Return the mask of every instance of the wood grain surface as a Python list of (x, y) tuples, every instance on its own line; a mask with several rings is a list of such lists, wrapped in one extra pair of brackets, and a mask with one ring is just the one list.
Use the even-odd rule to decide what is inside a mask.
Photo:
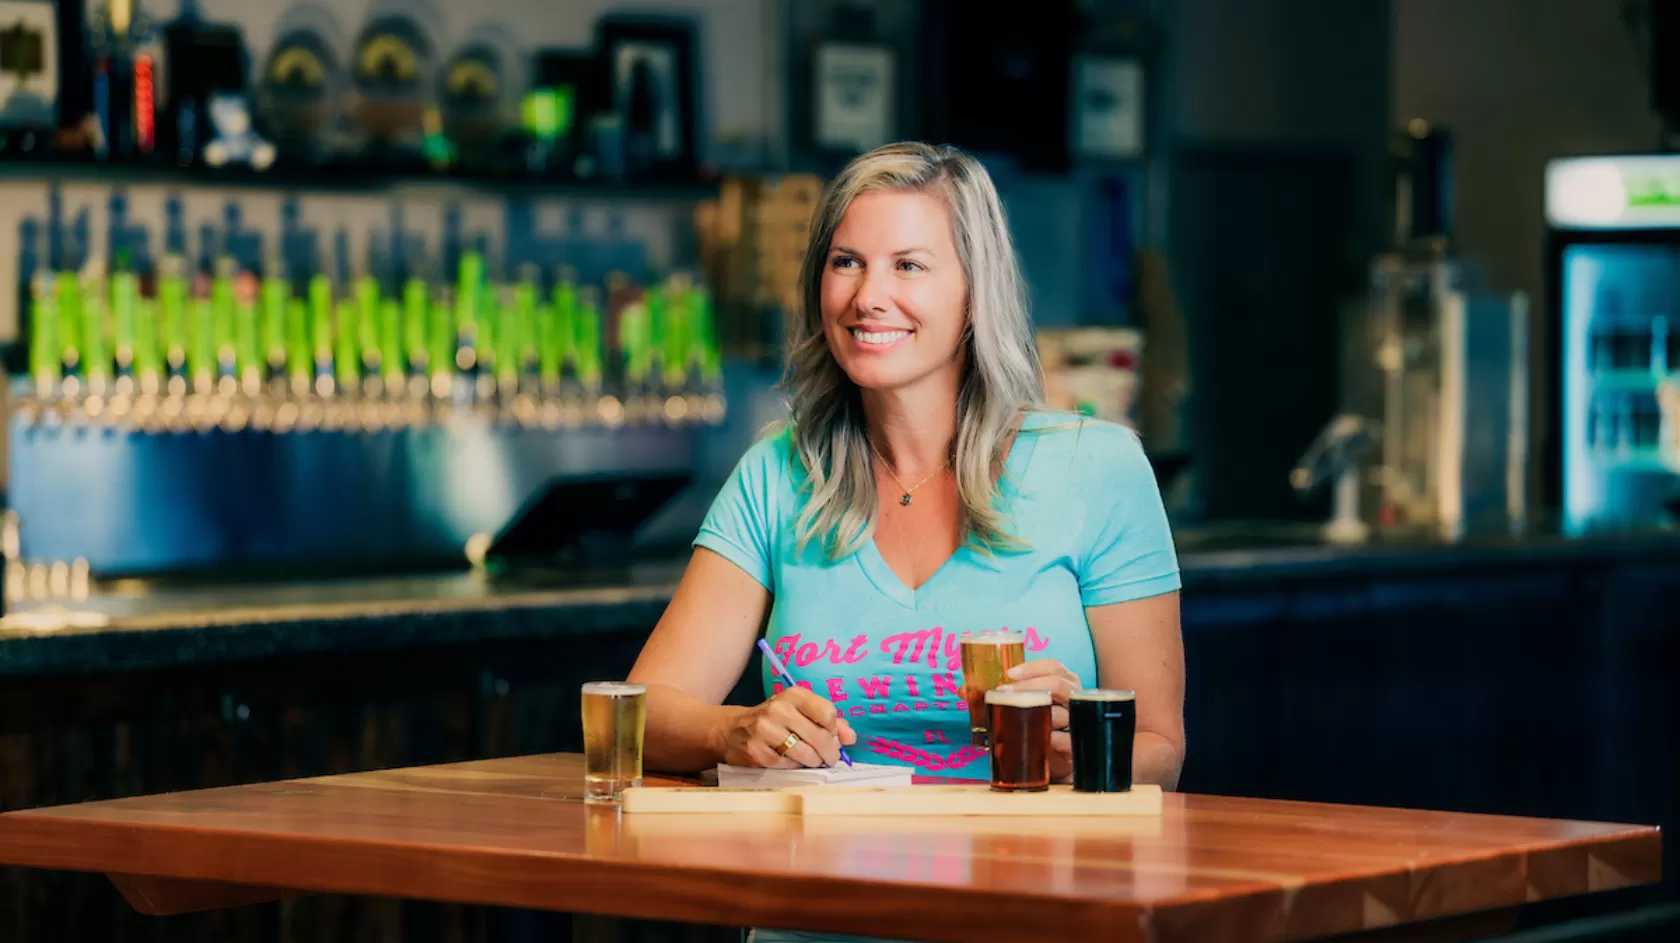
[(785, 815), (621, 816), (616, 808), (582, 805), (581, 758), (551, 755), (375, 772), (102, 802), (0, 814), (0, 864), (114, 873), (126, 898), (153, 913), (221, 906), (294, 892), (337, 892), (690, 921), (852, 933), (931, 941), (1108, 939), (1124, 941), (1304, 940), (1517, 907), (1529, 902), (1656, 881), (1660, 876), (1659, 834), (1656, 828), (1190, 795), (1167, 795), (1160, 818), (803, 818)]

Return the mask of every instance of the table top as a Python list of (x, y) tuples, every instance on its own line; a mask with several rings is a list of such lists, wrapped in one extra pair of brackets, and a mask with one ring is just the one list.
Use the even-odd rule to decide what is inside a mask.
[(1526, 902), (1652, 882), (1660, 878), (1659, 832), (1648, 827), (1176, 794), (1167, 795), (1163, 816), (1114, 818), (821, 818), (772, 815), (622, 815), (615, 807), (583, 805), (581, 757), (548, 755), (374, 772), (100, 802), (0, 814), (0, 864), (109, 873), (131, 903), (149, 913), (169, 913), (312, 892), (348, 893), (930, 940), (1302, 940), (1516, 907)]

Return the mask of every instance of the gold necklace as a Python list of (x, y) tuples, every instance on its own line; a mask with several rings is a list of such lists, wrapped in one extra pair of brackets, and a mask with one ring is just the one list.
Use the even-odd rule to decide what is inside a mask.
[(893, 480), (903, 492), (899, 501), (902, 507), (911, 505), (913, 492), (934, 477), (944, 472), (949, 465), (949, 458), (942, 466), (926, 476), (911, 487), (906, 488), (891, 466), (871, 441), (871, 448), (877, 458)]

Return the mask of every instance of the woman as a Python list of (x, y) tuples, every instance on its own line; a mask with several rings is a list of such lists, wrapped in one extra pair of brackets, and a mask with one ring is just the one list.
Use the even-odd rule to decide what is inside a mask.
[[(843, 744), (854, 761), (912, 764), (922, 776), (989, 779), (987, 753), (971, 746), (957, 647), (962, 633), (1009, 627), (1027, 637), (1028, 661), (1011, 672), (1011, 688), (1053, 693), (1053, 778), (1071, 777), (1066, 699), (1077, 687), (1126, 687), (1138, 692), (1134, 778), (1173, 788), (1183, 760), (1183, 670), (1176, 557), (1153, 473), (1135, 436), (1122, 426), (1042, 411), (1042, 383), (1019, 270), (998, 195), (982, 166), (957, 150), (897, 143), (858, 157), (832, 183), (815, 217), (800, 282), (803, 311), (794, 326), (788, 371), (791, 422), (747, 451), (711, 508), (680, 586), (630, 675), (648, 686), (646, 760), (654, 770), (695, 771), (720, 763), (787, 768), (833, 764)], [(746, 666), (762, 627), (800, 686), (785, 689), (765, 670), (767, 701), (749, 708), (719, 706)]]

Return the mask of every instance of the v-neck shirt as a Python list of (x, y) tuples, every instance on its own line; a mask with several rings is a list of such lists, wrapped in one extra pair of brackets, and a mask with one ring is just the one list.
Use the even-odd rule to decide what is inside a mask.
[[(967, 633), (1010, 628), (1025, 636), (1027, 659), (1056, 658), (1089, 687), (1100, 682), (1086, 609), (1172, 592), (1181, 587), (1177, 559), (1155, 477), (1136, 434), (1124, 426), (1064, 413), (1028, 412), (998, 480), (998, 503), (1009, 531), (1026, 549), (988, 553), (965, 542), (927, 581), (913, 591), (897, 576), (870, 537), (851, 555), (832, 561), (819, 538), (799, 548), (795, 522), (806, 498), (804, 471), (787, 429), (759, 441), (743, 456), (712, 505), (694, 543), (728, 559), (771, 592), (773, 603), (765, 634), (797, 682), (832, 701), (858, 733), (858, 760), (911, 765), (926, 776), (985, 779), (985, 748), (970, 746), (966, 705), (956, 692), (962, 681), (958, 639)], [(762, 673), (767, 697), (783, 686), (766, 665)]]

